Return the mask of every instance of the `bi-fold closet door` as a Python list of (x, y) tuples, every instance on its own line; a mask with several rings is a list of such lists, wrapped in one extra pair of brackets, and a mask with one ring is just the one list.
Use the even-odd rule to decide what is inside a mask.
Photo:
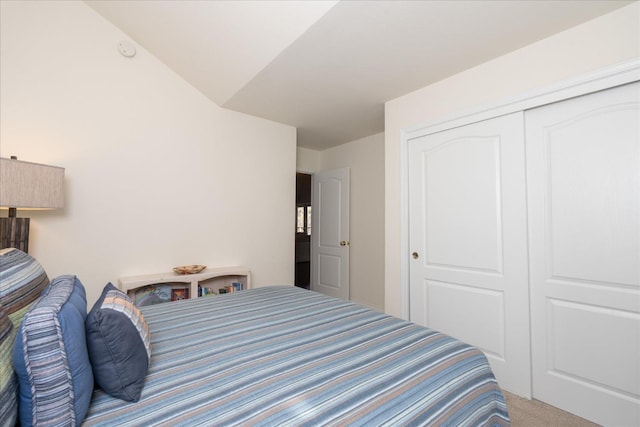
[(410, 320), (446, 332), (481, 348), (487, 356), (502, 388), (517, 394), (537, 398), (604, 425), (640, 425), (640, 86), (637, 82), (415, 138), (409, 144)]

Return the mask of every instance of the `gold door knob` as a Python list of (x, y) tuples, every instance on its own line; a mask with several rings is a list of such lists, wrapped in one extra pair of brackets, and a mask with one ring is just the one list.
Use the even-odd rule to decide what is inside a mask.
[(348, 243), (350, 242), (346, 241), (342, 240), (344, 241), (340, 241), (340, 246), (346, 246), (350, 244)]

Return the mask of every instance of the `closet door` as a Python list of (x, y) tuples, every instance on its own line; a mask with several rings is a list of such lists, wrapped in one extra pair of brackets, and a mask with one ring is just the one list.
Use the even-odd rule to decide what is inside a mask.
[(417, 138), (409, 143), (409, 204), (410, 250), (408, 254), (410, 265), (410, 317), (412, 321), (443, 332), (476, 346), (485, 353), (502, 388), (530, 398), (529, 310), (526, 229), (525, 160), (524, 155), (523, 113), (520, 112)]
[(640, 426), (640, 135), (639, 84), (635, 83), (540, 107), (526, 112), (527, 173), (530, 247), (530, 282), (531, 290), (533, 390), (534, 397), (604, 425)]

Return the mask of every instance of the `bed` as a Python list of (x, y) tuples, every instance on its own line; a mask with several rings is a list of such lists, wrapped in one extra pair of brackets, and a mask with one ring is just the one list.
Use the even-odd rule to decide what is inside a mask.
[[(91, 392), (85, 413), (69, 410), (76, 426), (121, 426), (182, 425), (189, 426), (262, 425), (266, 426), (339, 425), (393, 426), (401, 425), (499, 426), (510, 425), (505, 401), (484, 355), (479, 350), (446, 335), (355, 304), (291, 286), (270, 286), (217, 296), (172, 302), (139, 308), (149, 333), (150, 356), (137, 401), (125, 401), (97, 388)], [(70, 292), (82, 293), (77, 277), (65, 277)], [(43, 303), (37, 299), (30, 311)], [(46, 297), (49, 283), (39, 300)], [(80, 396), (73, 395), (74, 406)]]

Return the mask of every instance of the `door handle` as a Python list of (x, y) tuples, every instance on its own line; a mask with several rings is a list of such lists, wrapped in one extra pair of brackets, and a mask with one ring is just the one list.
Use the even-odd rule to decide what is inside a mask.
[(350, 245), (350, 242), (348, 241), (343, 240), (339, 242), (340, 246), (346, 246)]
[(412, 255), (413, 259), (417, 259), (419, 258), (419, 254), (417, 252), (413, 252)]

